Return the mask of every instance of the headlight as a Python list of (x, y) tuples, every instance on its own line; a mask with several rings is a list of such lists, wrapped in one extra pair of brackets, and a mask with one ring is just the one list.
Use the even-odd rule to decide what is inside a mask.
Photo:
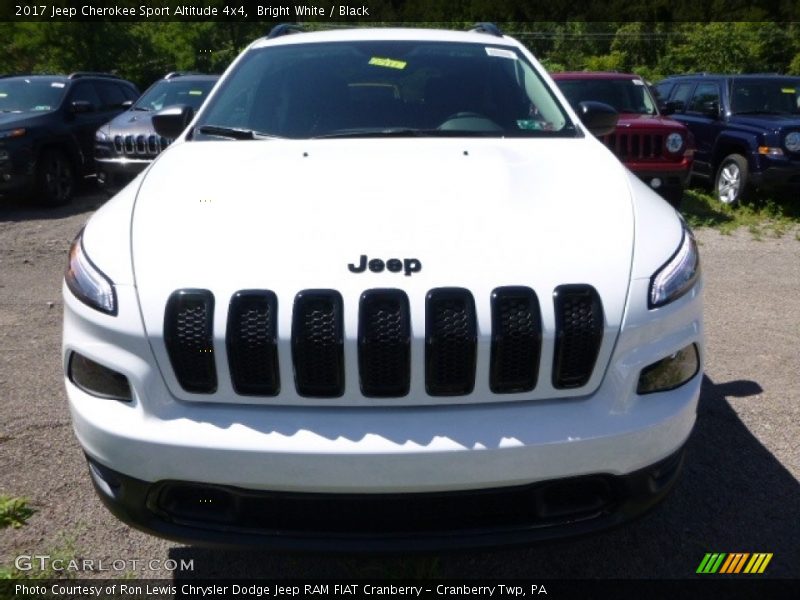
[(648, 305), (651, 309), (664, 305), (678, 298), (691, 289), (699, 274), (699, 256), (695, 239), (687, 225), (683, 222), (683, 236), (678, 248), (671, 258), (651, 277), (649, 292)]
[(18, 128), (16, 129), (0, 131), (0, 139), (6, 139), (20, 137), (24, 136), (26, 133), (26, 128)]
[(101, 130), (97, 130), (95, 134), (95, 141), (100, 142), (106, 142), (110, 139), (108, 135)]
[(784, 143), (787, 149), (792, 152), (800, 152), (800, 132), (790, 132), (785, 138)]
[(670, 133), (666, 139), (666, 149), (671, 153), (678, 153), (682, 147), (684, 142), (684, 139), (682, 135), (678, 133)]
[(64, 277), (68, 287), (77, 298), (91, 307), (116, 317), (117, 311), (116, 295), (113, 284), (88, 258), (82, 244), (82, 231), (76, 238), (71, 247), (69, 253), (68, 266)]

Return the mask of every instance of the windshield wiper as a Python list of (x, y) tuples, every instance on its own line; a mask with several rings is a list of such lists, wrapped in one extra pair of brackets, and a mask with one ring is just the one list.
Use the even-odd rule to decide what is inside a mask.
[(149, 112), (152, 110), (151, 109), (146, 107), (140, 106), (134, 106), (132, 109), (132, 110), (137, 111), (144, 111)]
[(214, 125), (203, 125), (198, 128), (198, 132), (202, 134), (224, 137), (231, 139), (240, 140), (267, 139), (280, 139), (279, 137), (249, 129), (231, 127)]
[(373, 129), (343, 130), (336, 132), (314, 136), (310, 139), (354, 138), (392, 137), (454, 137), (477, 136), (496, 135), (499, 132), (489, 131), (456, 130), (405, 128), (387, 128), (385, 129)]

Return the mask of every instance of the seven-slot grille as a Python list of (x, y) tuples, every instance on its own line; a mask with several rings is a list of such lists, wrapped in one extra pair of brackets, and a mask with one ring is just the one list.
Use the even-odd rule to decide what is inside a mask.
[[(397, 289), (370, 289), (361, 294), (358, 312), (358, 363), (360, 392), (367, 397), (403, 397), (409, 393), (411, 377), (411, 318), (407, 293)], [(324, 290), (303, 290), (296, 295), (292, 311), (291, 350), (295, 389), (301, 397), (340, 398), (345, 392), (343, 299), (337, 290)], [(436, 288), (426, 295), (425, 390), (431, 396), (470, 395), (475, 386), (478, 340), (475, 301), (470, 292), (462, 288)], [(495, 288), (490, 297), (492, 323), (489, 386), (494, 394), (527, 392), (535, 389), (539, 375), (542, 343), (542, 319), (539, 300), (532, 289), (519, 286)], [(247, 290), (234, 293), (228, 308), (226, 338), (227, 359), (233, 388), (239, 395), (276, 396), (280, 391), (277, 321), (278, 303), (275, 293), (267, 290)], [(184, 390), (194, 393), (215, 393), (217, 385), (212, 326), (215, 299), (209, 290), (178, 290), (169, 297), (165, 313), (164, 338), (175, 376)], [(579, 388), (587, 384), (593, 372), (603, 338), (604, 318), (602, 304), (596, 290), (587, 284), (560, 285), (553, 294), (556, 327), (552, 379), (555, 389)]]
[(151, 158), (156, 156), (170, 144), (171, 140), (154, 134), (146, 135), (130, 135), (116, 135), (114, 138), (114, 149), (117, 154), (127, 155), (135, 157), (147, 157)]
[(657, 160), (662, 158), (663, 154), (663, 135), (657, 134), (635, 133), (627, 133), (611, 134), (603, 137), (602, 140), (614, 153), (621, 160)]

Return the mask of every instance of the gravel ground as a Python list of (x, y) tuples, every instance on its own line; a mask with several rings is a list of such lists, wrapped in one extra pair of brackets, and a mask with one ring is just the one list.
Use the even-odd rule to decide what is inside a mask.
[[(774, 552), (767, 574), (774, 577), (800, 578), (800, 264), (800, 232), (756, 242), (746, 231), (724, 236), (713, 230), (699, 230), (706, 289), (707, 361), (698, 425), (689, 444), (686, 468), (674, 492), (654, 511), (626, 527), (584, 539), (500, 551), (385, 558), (299, 556), (221, 551), (180, 546), (130, 529), (113, 518), (94, 495), (80, 448), (72, 433), (60, 367), (61, 281), (69, 242), (103, 198), (87, 193), (65, 208), (47, 212), (0, 200), (0, 408), (0, 494), (27, 497), (37, 511), (24, 528), (3, 530), (0, 536), (0, 568), (10, 568), (21, 554), (124, 562), (124, 568), (103, 575), (174, 578), (240, 576), (271, 578), (393, 576), (476, 578), (540, 577), (549, 578), (690, 578), (706, 552)], [(193, 570), (175, 574), (161, 566), (166, 559), (193, 561)]]

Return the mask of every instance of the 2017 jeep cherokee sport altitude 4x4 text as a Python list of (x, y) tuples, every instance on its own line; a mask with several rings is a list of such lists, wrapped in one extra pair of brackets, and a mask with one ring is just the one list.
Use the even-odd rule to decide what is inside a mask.
[(91, 218), (71, 249), (65, 287), (63, 363), (73, 422), (99, 496), (118, 517), (144, 530), (182, 541), (334, 550), (430, 548), (520, 542), (593, 531), (629, 519), (662, 498), (679, 473), (683, 448), (695, 422), (704, 352), (698, 251), (691, 233), (673, 209), (627, 169), (590, 133), (613, 129), (614, 113), (605, 105), (582, 103), (582, 123), (530, 52), (489, 25), (476, 32), (383, 29), (301, 33), (256, 40), (230, 67), (195, 118), (187, 108), (166, 109), (154, 118), (158, 131), (176, 140), (151, 166)]

